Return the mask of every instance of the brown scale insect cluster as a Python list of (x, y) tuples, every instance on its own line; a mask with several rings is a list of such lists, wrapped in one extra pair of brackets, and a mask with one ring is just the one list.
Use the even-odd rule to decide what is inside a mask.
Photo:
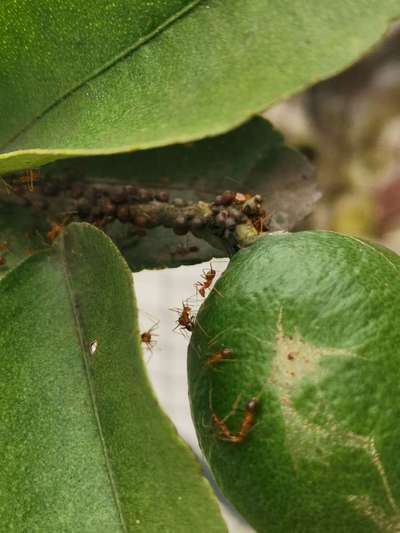
[[(52, 222), (60, 222), (59, 217), (68, 214), (68, 221), (87, 221), (107, 231), (107, 226), (115, 221), (130, 225), (129, 231), (132, 236), (139, 238), (144, 237), (149, 229), (159, 226), (170, 228), (178, 235), (185, 235), (191, 232), (197, 237), (202, 238), (205, 232), (234, 243), (234, 234), (236, 226), (243, 224), (251, 225), (258, 233), (268, 230), (268, 216), (262, 206), (262, 196), (229, 191), (217, 195), (211, 203), (190, 201), (177, 197), (171, 199), (169, 193), (164, 190), (156, 191), (133, 185), (99, 184), (83, 183), (67, 176), (47, 178), (40, 177), (36, 171), (28, 171), (20, 175), (15, 174), (5, 179), (10, 189), (16, 196), (20, 205), (31, 207), (34, 212), (45, 213)], [(189, 251), (184, 248), (177, 251), (178, 256), (197, 252), (196, 247)], [(59, 205), (54, 213), (54, 205)]]
[(220, 235), (228, 238), (233, 229), (239, 224), (244, 223), (251, 223), (256, 229), (258, 233), (260, 233), (268, 230), (268, 225), (269, 217), (266, 212), (262, 207), (262, 197), (256, 193), (256, 195), (244, 194), (239, 192), (225, 191), (222, 195), (217, 195), (214, 201), (211, 205), (211, 209), (215, 217), (213, 222), (216, 229), (219, 229)]

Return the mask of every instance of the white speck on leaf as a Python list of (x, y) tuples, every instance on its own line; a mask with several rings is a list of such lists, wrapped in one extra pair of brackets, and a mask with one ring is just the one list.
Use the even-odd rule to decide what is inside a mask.
[(89, 348), (90, 355), (94, 355), (95, 354), (97, 350), (98, 344), (97, 340), (95, 340), (90, 343)]

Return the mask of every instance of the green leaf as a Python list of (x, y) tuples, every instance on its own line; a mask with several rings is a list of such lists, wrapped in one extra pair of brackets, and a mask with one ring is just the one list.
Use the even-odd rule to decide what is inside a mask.
[(47, 0), (38, 2), (3, 0), (0, 10), (1, 39), (0, 128), (1, 171), (6, 172), (18, 168), (38, 166), (55, 159), (81, 155), (129, 151), (187, 141), (221, 133), (245, 121), (248, 117), (316, 81), (336, 73), (353, 62), (381, 37), (391, 20), (400, 15), (398, 0), (338, 0), (331, 4), (300, 0), (155, 0), (151, 2), (117, 0), (106, 4), (101, 0), (83, 3), (79, 0), (70, 0), (66, 3)]
[(8, 531), (126, 532), (140, 529), (147, 532), (172, 531), (226, 531), (209, 490), (193, 457), (160, 410), (147, 381), (142, 362), (131, 274), (113, 245), (101, 232), (87, 225), (74, 224), (69, 227), (56, 245), (27, 259), (0, 281), (0, 390), (0, 448), (0, 511), (3, 528)]
[(44, 218), (34, 214), (28, 208), (9, 204), (0, 204), (0, 254), (3, 258), (4, 263), (0, 268), (0, 278), (6, 274), (35, 251), (48, 248), (48, 244), (44, 238), (46, 231), (46, 222)]

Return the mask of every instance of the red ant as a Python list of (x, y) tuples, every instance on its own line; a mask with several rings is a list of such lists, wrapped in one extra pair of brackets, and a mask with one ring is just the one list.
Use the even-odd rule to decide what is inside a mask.
[(194, 325), (194, 317), (191, 313), (191, 307), (182, 303), (182, 309), (172, 309), (180, 314), (177, 320), (177, 325), (174, 329), (178, 328), (182, 330), (186, 330), (192, 332)]
[(208, 358), (206, 362), (206, 366), (211, 367), (218, 364), (223, 360), (231, 358), (233, 354), (232, 350), (227, 348), (223, 348), (223, 349), (217, 352), (216, 352), (209, 357)]
[(230, 442), (234, 444), (239, 444), (245, 439), (247, 435), (254, 425), (254, 420), (257, 409), (259, 405), (259, 402), (257, 398), (251, 398), (247, 403), (245, 408), (245, 412), (240, 428), (239, 432), (235, 434), (231, 432), (225, 423), (223, 419), (220, 419), (217, 415), (213, 414), (212, 419), (213, 424), (217, 427), (218, 431), (218, 437), (222, 440)]
[(62, 233), (63, 229), (63, 225), (55, 223), (52, 223), (50, 229), (47, 234), (47, 238), (50, 243), (51, 243)]
[(210, 270), (207, 271), (203, 270), (203, 274), (201, 276), (204, 280), (203, 282), (199, 281), (195, 283), (196, 290), (197, 290), (200, 295), (204, 298), (205, 296), (205, 290), (209, 288), (211, 285), (216, 275), (216, 271), (212, 268), (212, 264), (210, 262)]
[(254, 220), (253, 221), (253, 226), (256, 230), (258, 234), (268, 231), (267, 226), (269, 222), (271, 217), (265, 214), (258, 217)]
[(26, 185), (29, 192), (33, 192), (34, 190), (34, 183), (38, 180), (40, 176), (40, 172), (37, 170), (31, 169), (27, 169), (24, 174), (18, 177), (18, 180), (22, 183)]
[(155, 336), (158, 336), (152, 332), (158, 327), (159, 321), (153, 325), (150, 329), (142, 333), (141, 332), (140, 338), (141, 336), (141, 341), (145, 346), (145, 347), (151, 351), (154, 347), (156, 343), (154, 339)]

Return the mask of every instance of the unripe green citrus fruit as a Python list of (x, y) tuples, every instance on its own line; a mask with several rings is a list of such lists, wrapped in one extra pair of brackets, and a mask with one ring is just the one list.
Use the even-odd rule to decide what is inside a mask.
[(400, 531), (400, 258), (390, 251), (361, 240), (329, 232), (305, 232), (294, 234), (277, 234), (261, 238), (251, 247), (238, 252), (199, 311), (188, 354), (189, 391), (193, 417), (201, 446), (222, 491), (258, 532), (355, 533)]

